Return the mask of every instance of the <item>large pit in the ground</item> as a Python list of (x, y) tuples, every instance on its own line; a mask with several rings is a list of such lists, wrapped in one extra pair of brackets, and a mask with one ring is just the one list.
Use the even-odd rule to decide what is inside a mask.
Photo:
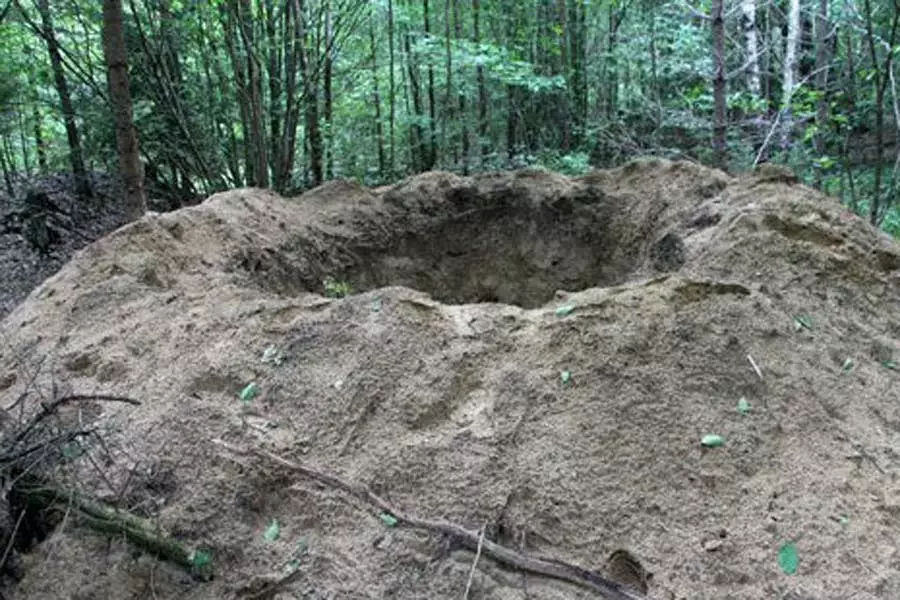
[[(428, 293), (435, 299), (448, 304), (495, 302), (533, 308), (551, 302), (560, 290), (571, 292), (587, 288), (617, 285), (635, 277), (638, 271), (672, 271), (684, 264), (684, 246), (663, 215), (668, 204), (659, 198), (635, 198), (610, 194), (588, 179), (572, 180), (545, 173), (525, 173), (459, 178), (441, 172), (421, 177), (355, 203), (353, 214), (331, 214), (327, 219), (336, 229), (324, 228), (326, 239), (307, 247), (306, 257), (315, 256), (305, 267), (302, 277), (308, 290), (327, 293), (323, 281), (330, 278), (359, 292), (390, 286), (404, 286)], [(359, 193), (342, 182), (313, 191), (307, 201)]]

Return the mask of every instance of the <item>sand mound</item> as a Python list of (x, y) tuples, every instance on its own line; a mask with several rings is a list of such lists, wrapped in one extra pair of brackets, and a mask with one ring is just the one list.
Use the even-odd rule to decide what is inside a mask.
[[(773, 172), (735, 179), (691, 164), (648, 161), (574, 180), (537, 171), (470, 177), (431, 172), (378, 191), (338, 181), (291, 200), (253, 189), (218, 194), (197, 207), (145, 218), (87, 247), (0, 324), (0, 400), (7, 406), (27, 385), (25, 374), (40, 369), (39, 383), (141, 399), (139, 407), (99, 404), (80, 418), (103, 428), (106, 444), (72, 460), (83, 484), (107, 500), (151, 517), (189, 546), (211, 550), (217, 576), (205, 583), (69, 522), (26, 558), (26, 573), (14, 598), (241, 598), (296, 560), (299, 575), (280, 592), (282, 598), (463, 598), (473, 556), (438, 536), (385, 524), (362, 501), (252, 457), (234, 457), (211, 440), (265, 449), (368, 486), (408, 513), (455, 522), (525, 554), (550, 556), (599, 570), (612, 550), (629, 548), (651, 574), (649, 597), (663, 599), (735, 598), (862, 599), (900, 597), (897, 517), (900, 512), (900, 457), (894, 448), (900, 433), (900, 320), (900, 247), (830, 200)], [(472, 599), (597, 598), (589, 590), (508, 569), (483, 557), (473, 580)], [(777, 551), (794, 541), (801, 561), (795, 575), (782, 573)], [(323, 280), (349, 283), (355, 294), (337, 300), (324, 297)], [(251, 381), (260, 392), (247, 406), (237, 395)], [(709, 433), (724, 437), (724, 447), (704, 448), (699, 441)], [(274, 518), (280, 523), (280, 539), (267, 542), (263, 533)]]

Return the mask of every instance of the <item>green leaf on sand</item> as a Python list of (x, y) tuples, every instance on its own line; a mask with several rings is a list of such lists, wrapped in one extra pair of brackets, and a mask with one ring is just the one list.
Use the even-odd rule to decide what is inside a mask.
[(746, 399), (746, 398), (741, 397), (738, 402), (738, 410), (740, 413), (745, 415), (749, 413), (751, 409), (751, 405)]
[(558, 317), (566, 316), (570, 314), (574, 311), (575, 307), (572, 305), (565, 305), (557, 308), (554, 314)]
[(279, 539), (280, 535), (280, 526), (277, 519), (273, 519), (269, 525), (266, 529), (263, 536), (265, 540), (271, 542)]
[(394, 527), (398, 524), (398, 520), (392, 515), (388, 513), (384, 512), (380, 514), (381, 520), (389, 527)]
[(797, 549), (794, 543), (785, 543), (780, 549), (778, 555), (778, 561), (781, 568), (784, 573), (790, 575), (796, 573), (798, 567), (799, 561)]
[(705, 435), (701, 441), (702, 445), (708, 447), (720, 447), (724, 445), (725, 441), (721, 436), (717, 435)]
[(258, 388), (255, 382), (252, 382), (245, 387), (240, 393), (240, 399), (244, 404), (249, 404), (258, 393)]
[(896, 361), (892, 360), (886, 360), (882, 362), (882, 366), (890, 370), (898, 370), (898, 365)]
[(853, 359), (848, 357), (849, 358), (846, 358), (842, 365), (842, 371), (846, 373), (848, 373), (852, 370), (854, 366), (854, 362)]
[(802, 329), (813, 330), (813, 322), (810, 316), (805, 314), (799, 314), (794, 316), (794, 328), (796, 332)]
[(211, 563), (211, 555), (209, 552), (197, 550), (192, 552), (189, 557), (191, 564), (196, 568), (201, 568), (207, 566)]
[(563, 384), (566, 385), (570, 384), (572, 380), (571, 372), (567, 370), (565, 370), (560, 373), (560, 378)]

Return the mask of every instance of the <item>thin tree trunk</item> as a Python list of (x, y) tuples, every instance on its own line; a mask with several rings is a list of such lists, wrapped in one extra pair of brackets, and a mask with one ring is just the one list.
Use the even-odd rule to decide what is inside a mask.
[[(460, 90), (457, 97), (458, 101), (458, 117), (461, 123), (461, 158), (463, 174), (468, 174), (469, 170), (469, 132), (467, 122), (466, 98), (464, 93)], [(455, 35), (457, 40), (461, 41), (464, 35), (460, 13), (460, 3), (465, 0), (454, 0), (454, 19)]]
[(617, 115), (618, 105), (618, 67), (615, 55), (617, 44), (617, 34), (619, 26), (619, 9), (616, 2), (610, 2), (608, 9), (608, 26), (607, 45), (608, 57), (606, 90), (607, 88), (607, 95), (606, 114), (608, 119), (614, 119)]
[(47, 156), (45, 142), (43, 138), (42, 125), (42, 116), (36, 99), (33, 105), (33, 132), (38, 160), (39, 172), (46, 173), (48, 168)]
[(19, 132), (20, 144), (23, 161), (23, 165), (26, 177), (31, 177), (31, 157), (29, 149), (30, 144), (29, 143), (26, 135), (27, 129), (24, 116), (18, 106), (15, 110), (17, 118), (18, 124), (17, 128)]
[(566, 89), (556, 94), (557, 98), (555, 114), (556, 118), (556, 124), (562, 136), (560, 143), (561, 150), (567, 154), (571, 149), (572, 142), (571, 135), (571, 121), (568, 90), (572, 85), (570, 69), (570, 60), (568, 43), (569, 27), (566, 0), (557, 0), (556, 15), (556, 20), (558, 24), (559, 38), (559, 59), (552, 62), (556, 63), (553, 72), (563, 77), (566, 82)]
[(714, 74), (713, 89), (714, 101), (713, 148), (715, 165), (723, 169), (727, 167), (726, 122), (726, 93), (725, 70), (725, 35), (724, 12), (724, 0), (712, 0), (712, 21)]
[(781, 103), (782, 107), (782, 116), (781, 145), (782, 149), (787, 149), (791, 144), (793, 125), (793, 117), (791, 107), (792, 99), (797, 81), (798, 67), (797, 54), (800, 38), (800, 0), (789, 0), (788, 25), (783, 66), (783, 82)]
[(51, 63), (56, 89), (60, 99), (69, 149), (69, 158), (76, 184), (77, 194), (83, 198), (91, 198), (93, 194), (84, 163), (79, 132), (77, 127), (75, 112), (64, 71), (61, 54), (52, 20), (49, 0), (38, 0), (38, 8), (41, 16), (43, 33)]
[(427, 169), (428, 151), (424, 146), (423, 140), (424, 136), (420, 123), (423, 115), (420, 87), (418, 75), (418, 59), (412, 54), (411, 38), (412, 34), (405, 30), (403, 36), (409, 86), (409, 90), (411, 94), (414, 121), (409, 130), (410, 138), (410, 146), (409, 150), (413, 171), (420, 172)]
[(874, 182), (869, 216), (871, 224), (877, 225), (884, 215), (884, 210), (887, 204), (882, 196), (882, 191), (884, 164), (884, 104), (886, 88), (890, 80), (889, 72), (891, 72), (898, 26), (900, 22), (900, 10), (893, 11), (889, 36), (884, 40), (888, 48), (883, 64), (879, 65), (876, 46), (881, 40), (876, 41), (877, 37), (874, 31), (873, 16), (871, 5), (871, 0), (864, 0), (864, 13), (866, 24), (866, 38), (869, 49), (873, 72), (871, 79), (875, 90), (875, 120), (876, 152), (874, 170)]
[[(9, 164), (4, 147), (8, 144), (4, 143), (2, 148), (0, 146), (0, 170), (2, 170), (4, 181), (8, 196), (11, 198), (15, 196), (15, 191), (12, 178), (12, 166)], [(6, 138), (4, 135), (3, 139), (6, 143)]]
[(301, 39), (298, 22), (295, 13), (299, 13), (298, 2), (294, 0), (290, 0), (285, 4), (284, 17), (284, 27), (283, 48), (285, 81), (284, 86), (285, 99), (283, 133), (279, 141), (278, 162), (273, 174), (273, 181), (276, 191), (286, 191), (291, 181), (295, 153), (296, 137), (299, 124), (299, 102), (297, 98), (297, 78), (299, 61), (297, 52), (298, 40)]
[(123, 29), (121, 0), (103, 0), (103, 50), (107, 68), (109, 92), (113, 107), (119, 167), (126, 190), (124, 200), (127, 216), (132, 220), (139, 218), (146, 212), (146, 203), (137, 134), (133, 122), (133, 114), (127, 62), (127, 52)]
[[(306, 144), (312, 186), (320, 186), (324, 180), (323, 157), (324, 159), (323, 141), (319, 118), (320, 111), (319, 104), (318, 74), (310, 56), (310, 50), (313, 46), (312, 36), (304, 25), (303, 36), (300, 43), (303, 47), (302, 59), (304, 74), (304, 84)], [(305, 18), (301, 12), (299, 17), (301, 21)]]
[(756, 0), (741, 0), (741, 8), (742, 12), (741, 25), (744, 37), (747, 64), (746, 73), (748, 90), (756, 97), (760, 97), (761, 93), (761, 85), (759, 63), (759, 54), (756, 15), (757, 5)]
[(395, 132), (396, 110), (396, 103), (395, 58), (394, 21), (393, 0), (388, 0), (388, 29), (389, 51), (389, 165), (391, 178), (396, 171)]
[(239, 0), (238, 9), (239, 20), (238, 25), (246, 54), (249, 93), (250, 145), (253, 150), (253, 168), (254, 174), (253, 185), (260, 187), (269, 187), (268, 166), (268, 157), (265, 133), (261, 67), (254, 32), (253, 5), (251, 0)]
[(234, 76), (240, 119), (242, 135), (242, 152), (244, 160), (243, 183), (251, 185), (256, 181), (255, 170), (255, 162), (252, 156), (251, 114), (248, 90), (243, 61), (241, 61), (238, 53), (239, 45), (236, 23), (239, 19), (238, 12), (238, 6), (236, 2), (230, 2), (228, 7), (222, 6), (226, 14), (223, 20), (223, 27), (225, 35), (225, 45)]
[[(488, 138), (488, 97), (485, 79), (485, 73), (483, 65), (478, 64), (476, 68), (476, 76), (478, 91), (478, 128), (480, 163), (483, 168), (486, 164), (487, 156), (490, 151), (490, 144)], [(481, 43), (481, 30), (480, 26), (481, 0), (472, 0), (473, 22), (473, 40), (477, 48)]]
[(370, 23), (369, 29), (371, 50), (371, 61), (373, 92), (374, 111), (378, 162), (379, 167), (379, 176), (382, 180), (386, 179), (385, 149), (383, 128), (381, 110), (381, 99), (379, 89), (379, 84), (375, 27), (374, 23)]
[(455, 100), (453, 92), (453, 61), (451, 27), (452, 20), (451, 5), (456, 0), (445, 0), (444, 9), (445, 27), (444, 31), (446, 56), (445, 69), (445, 78), (444, 117), (442, 127), (442, 145), (443, 149), (452, 148), (452, 164), (456, 164), (458, 160), (458, 151), (452, 135), (453, 131), (450, 126), (455, 120)]
[[(506, 86), (507, 102), (506, 143), (507, 159), (511, 164), (517, 152), (518, 107), (517, 90), (515, 86), (510, 84)], [(503, 5), (507, 20), (506, 32), (507, 44), (512, 45), (515, 40), (516, 25), (515, 16), (515, 12), (517, 4), (517, 0), (506, 0)]]
[[(815, 27), (816, 48), (815, 75), (816, 88), (820, 95), (817, 105), (816, 118), (817, 132), (813, 139), (815, 151), (820, 157), (826, 154), (825, 135), (829, 114), (828, 108), (830, 99), (828, 87), (829, 77), (829, 30), (830, 26), (828, 15), (829, 9), (828, 0), (819, 0), (819, 4)], [(821, 170), (817, 170), (816, 182), (821, 188), (822, 174)]]
[(283, 48), (279, 42), (279, 33), (284, 36), (284, 32), (279, 30), (275, 2), (268, 0), (260, 3), (265, 12), (265, 26), (267, 46), (267, 59), (268, 101), (269, 130), (267, 146), (268, 150), (269, 166), (272, 172), (273, 184), (279, 191), (283, 191), (276, 182), (280, 175), (279, 171), (282, 160), (281, 154), (283, 147), (282, 133), (281, 129), (283, 116), (282, 99), (283, 92), (282, 53)]
[[(430, 170), (434, 168), (437, 162), (437, 152), (436, 113), (434, 72), (434, 65), (429, 57), (427, 70), (428, 82), (429, 122), (429, 150), (427, 162), (424, 166), (426, 170)], [(426, 37), (430, 37), (431, 31), (429, 13), (429, 4), (428, 0), (423, 0), (424, 26)]]
[[(574, 131), (573, 142), (577, 147), (583, 144), (585, 131), (587, 123), (588, 102), (587, 71), (586, 67), (587, 59), (585, 51), (587, 34), (586, 29), (586, 8), (583, 2), (577, 0), (570, 3), (570, 22), (572, 100), (571, 100)], [(661, 102), (657, 73), (657, 52), (655, 44), (655, 16), (651, 15), (651, 31), (650, 52), (653, 89), (652, 97), (659, 105)]]
[(324, 108), (325, 130), (325, 178), (330, 180), (334, 178), (333, 135), (333, 94), (332, 90), (333, 66), (333, 20), (331, 0), (326, 0), (325, 48), (324, 71)]

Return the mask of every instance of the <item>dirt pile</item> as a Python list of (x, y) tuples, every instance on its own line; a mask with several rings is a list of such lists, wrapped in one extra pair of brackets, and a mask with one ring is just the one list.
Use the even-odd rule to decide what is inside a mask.
[[(211, 550), (216, 577), (207, 583), (68, 522), (25, 558), (26, 575), (13, 598), (244, 598), (289, 567), (298, 569), (278, 598), (463, 598), (473, 557), (438, 535), (385, 524), (367, 503), (256, 457), (234, 455), (212, 440), (271, 452), (367, 486), (407, 514), (454, 522), (522, 554), (552, 557), (597, 570), (614, 549), (628, 548), (651, 574), (649, 597), (661, 599), (734, 598), (856, 599), (900, 597), (900, 557), (896, 544), (900, 496), (900, 372), (900, 247), (825, 197), (772, 172), (739, 179), (686, 163), (650, 161), (574, 179), (534, 171), (464, 178), (433, 172), (378, 191), (336, 182), (291, 200), (251, 189), (218, 194), (199, 206), (142, 219), (85, 248), (0, 325), (0, 401), (10, 405), (37, 372), (36, 387), (125, 395), (142, 401), (140, 407), (98, 404), (79, 418), (104, 432), (104, 448), (89, 443), (69, 465), (85, 487), (109, 501), (151, 518), (190, 547)], [(482, 556), (472, 582), (472, 599), (596, 598), (592, 591), (510, 569)], [(777, 552), (794, 541), (801, 561), (795, 575), (782, 573)], [(709, 433), (724, 437), (723, 447), (707, 448), (699, 442)], [(355, 293), (339, 300), (323, 296), (329, 292), (349, 284)], [(253, 381), (259, 393), (243, 402), (237, 396)]]

